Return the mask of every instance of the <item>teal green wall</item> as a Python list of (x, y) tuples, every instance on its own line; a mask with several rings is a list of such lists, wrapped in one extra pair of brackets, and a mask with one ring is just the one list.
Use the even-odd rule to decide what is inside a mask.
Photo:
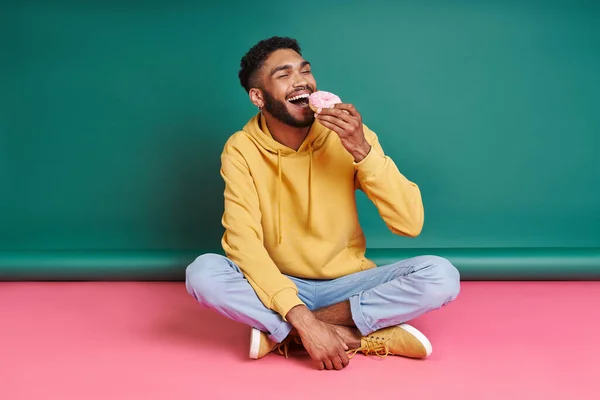
[[(256, 112), (236, 78), (241, 56), (258, 40), (275, 34), (297, 37), (313, 67), (320, 88), (338, 93), (345, 101), (354, 103), (403, 173), (422, 187), (427, 221), (420, 238), (408, 239), (391, 235), (365, 196), (359, 196), (361, 218), (370, 248), (401, 255), (416, 252), (443, 254), (461, 249), (467, 256), (492, 247), (490, 255), (507, 248), (550, 249), (595, 253), (594, 261), (572, 266), (565, 275), (583, 268), (590, 275), (600, 275), (600, 72), (600, 2), (467, 1), (450, 2), (320, 2), (309, 0), (299, 3), (231, 1), (209, 6), (191, 2), (82, 2), (47, 1), (42, 5), (1, 5), (0, 14), (0, 278), (51, 278), (60, 275), (63, 261), (69, 276), (84, 276), (97, 266), (97, 254), (109, 254), (116, 267), (99, 277), (117, 275), (128, 261), (118, 255), (160, 251), (159, 276), (179, 278), (190, 256), (203, 251), (220, 251), (222, 196), (219, 157), (224, 141)], [(470, 272), (466, 277), (486, 277), (486, 261), (463, 264), (457, 259), (457, 267)], [(533, 268), (524, 257), (510, 267), (500, 263), (493, 270), (506, 277), (517, 276), (518, 267)], [(152, 256), (138, 256), (129, 275), (144, 278)], [(42, 268), (42, 260), (62, 255), (50, 270)]]

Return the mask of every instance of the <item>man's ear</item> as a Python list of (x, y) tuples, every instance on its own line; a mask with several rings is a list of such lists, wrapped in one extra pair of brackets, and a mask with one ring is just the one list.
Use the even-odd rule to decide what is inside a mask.
[(264, 106), (264, 100), (263, 95), (261, 90), (257, 88), (251, 88), (249, 92), (249, 96), (251, 101), (256, 107), (261, 108)]

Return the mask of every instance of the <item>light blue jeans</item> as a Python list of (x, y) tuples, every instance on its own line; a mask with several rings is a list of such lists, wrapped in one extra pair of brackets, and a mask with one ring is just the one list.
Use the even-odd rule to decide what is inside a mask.
[[(430, 311), (440, 308), (456, 298), (460, 290), (460, 278), (458, 270), (446, 259), (436, 256), (418, 256), (387, 265), (356, 273), (332, 280), (311, 280), (289, 277), (297, 285), (299, 297), (311, 311), (349, 299), (353, 321), (362, 334), (366, 335), (379, 329), (408, 321)], [(204, 254), (195, 259), (186, 269), (186, 287), (188, 292), (202, 305), (238, 322), (254, 327), (268, 334), (272, 340), (279, 343), (285, 339), (292, 329), (292, 325), (283, 320), (280, 315), (264, 306), (237, 265), (227, 258), (216, 254)]]

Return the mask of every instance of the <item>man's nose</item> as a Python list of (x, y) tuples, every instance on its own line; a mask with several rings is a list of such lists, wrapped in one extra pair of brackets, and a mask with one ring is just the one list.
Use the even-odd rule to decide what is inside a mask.
[(295, 87), (308, 86), (308, 81), (304, 75), (300, 73), (296, 73), (295, 75), (294, 73), (294, 79), (293, 86)]

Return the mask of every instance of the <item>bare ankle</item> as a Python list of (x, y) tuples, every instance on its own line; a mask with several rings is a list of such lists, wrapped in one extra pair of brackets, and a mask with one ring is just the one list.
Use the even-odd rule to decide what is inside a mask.
[(358, 348), (360, 345), (362, 336), (360, 332), (357, 328), (337, 325), (333, 325), (338, 333), (344, 340), (347, 346), (351, 349)]

